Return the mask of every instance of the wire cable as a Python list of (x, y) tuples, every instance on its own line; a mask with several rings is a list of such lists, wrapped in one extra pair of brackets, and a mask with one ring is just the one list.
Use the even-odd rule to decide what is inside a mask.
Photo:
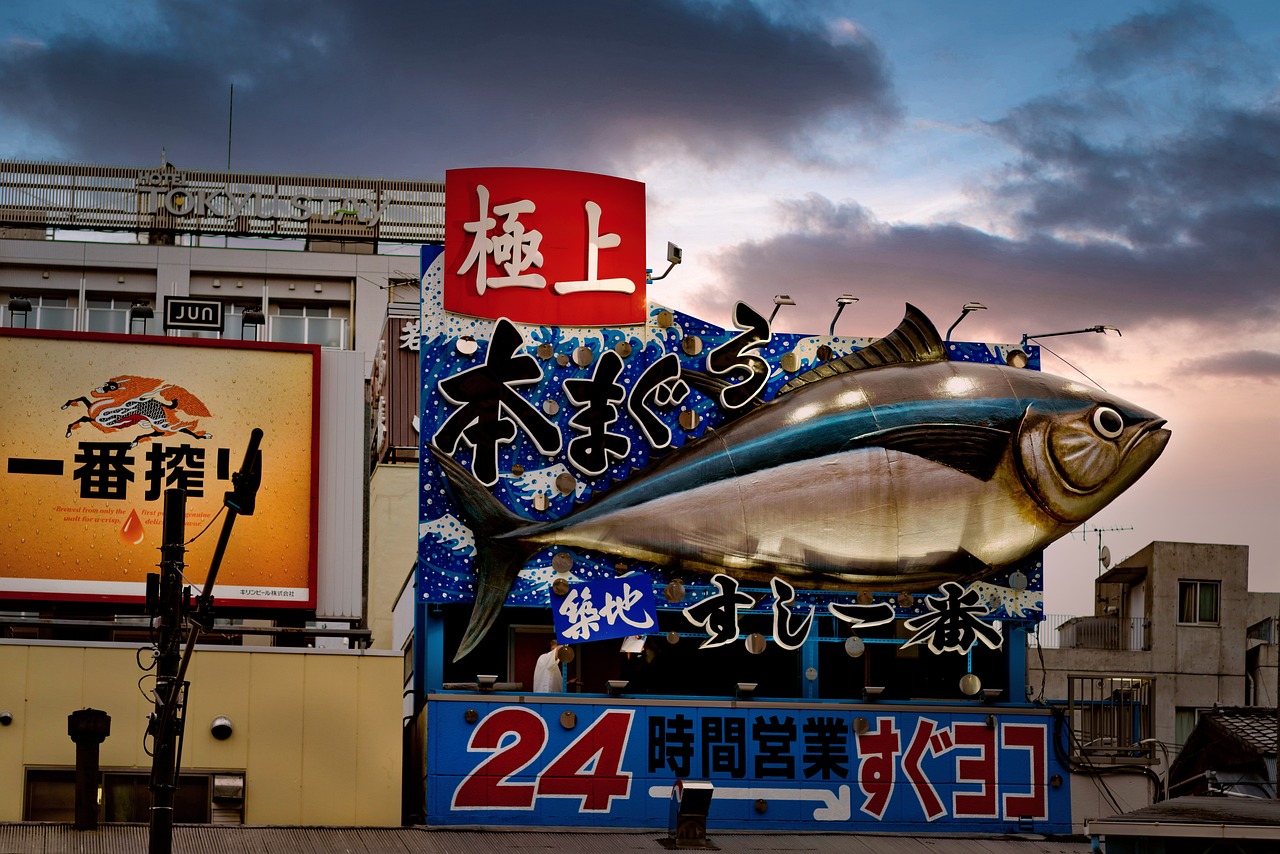
[(1103, 391), (1107, 391), (1102, 385), (1087, 374), (1082, 370), (1042, 343), (1037, 342), (1037, 346), (1050, 353), (1080, 374)]
[(226, 508), (225, 502), (219, 509), (219, 510), (194, 537), (184, 543), (183, 546), (189, 546), (202, 536), (209, 528), (222, 514)]

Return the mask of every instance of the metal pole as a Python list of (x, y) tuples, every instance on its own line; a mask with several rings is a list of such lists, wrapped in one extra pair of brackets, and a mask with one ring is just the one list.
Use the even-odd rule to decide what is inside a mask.
[(158, 616), (159, 651), (155, 692), (155, 708), (151, 721), (153, 740), (153, 763), (149, 787), (152, 801), (149, 820), (149, 854), (170, 854), (172, 847), (173, 806), (177, 772), (176, 765), (179, 716), (175, 707), (183, 695), (178, 685), (184, 608), (184, 590), (183, 583), (186, 492), (178, 487), (165, 490)]

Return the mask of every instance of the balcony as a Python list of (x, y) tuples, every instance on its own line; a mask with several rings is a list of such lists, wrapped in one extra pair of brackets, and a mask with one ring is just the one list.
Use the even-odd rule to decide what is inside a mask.
[(1155, 764), (1152, 713), (1154, 680), (1144, 676), (1072, 674), (1068, 676), (1068, 694), (1067, 717), (1071, 727), (1070, 755), (1074, 761), (1106, 765)]
[(1031, 645), (1047, 649), (1088, 649), (1122, 651), (1144, 651), (1151, 649), (1150, 620), (1141, 617), (1121, 618), (1115, 615), (1089, 616), (1053, 615), (1048, 613), (1031, 636)]

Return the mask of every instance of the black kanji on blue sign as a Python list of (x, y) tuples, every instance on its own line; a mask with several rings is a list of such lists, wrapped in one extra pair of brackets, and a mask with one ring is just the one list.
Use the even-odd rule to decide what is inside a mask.
[(497, 482), (498, 444), (510, 444), (517, 436), (517, 424), (530, 436), (541, 454), (552, 455), (560, 451), (562, 439), (558, 427), (515, 391), (513, 386), (534, 385), (542, 379), (542, 371), (535, 358), (527, 353), (516, 353), (524, 343), (520, 333), (511, 322), (503, 318), (496, 323), (484, 363), (442, 380), (438, 384), (441, 395), (458, 409), (449, 416), (432, 438), (435, 445), (452, 456), (461, 440), (473, 448), (472, 472), (481, 483), (489, 487)]
[(904, 626), (915, 633), (904, 646), (926, 643), (935, 654), (944, 651), (966, 652), (979, 640), (990, 649), (998, 649), (1002, 643), (1002, 635), (998, 629), (982, 621), (981, 617), (988, 613), (988, 608), (982, 604), (980, 594), (972, 589), (967, 590), (958, 583), (948, 581), (941, 585), (941, 596), (926, 596), (926, 603), (929, 613), (906, 620)]
[(573, 429), (583, 434), (572, 439), (568, 442), (567, 457), (572, 465), (585, 474), (598, 477), (607, 470), (611, 460), (625, 459), (630, 451), (630, 440), (623, 434), (611, 432), (609, 428), (619, 417), (618, 405), (626, 396), (626, 388), (616, 381), (623, 369), (622, 359), (614, 350), (607, 350), (601, 356), (590, 379), (565, 379), (563, 386), (566, 396), (578, 410), (569, 423)]
[(660, 449), (668, 447), (672, 439), (672, 431), (655, 410), (669, 410), (684, 400), (690, 389), (680, 377), (680, 362), (676, 353), (668, 353), (647, 367), (639, 377), (627, 401), (627, 409), (653, 448)]
[(757, 397), (767, 384), (770, 371), (767, 361), (757, 355), (749, 355), (750, 351), (758, 349), (770, 341), (771, 335), (769, 321), (745, 303), (737, 302), (734, 312), (734, 325), (742, 331), (724, 344), (714, 349), (708, 354), (707, 366), (712, 373), (726, 375), (739, 381), (720, 391), (720, 404), (729, 409), (738, 409)]
[(712, 583), (719, 591), (684, 609), (683, 613), (690, 622), (703, 628), (710, 636), (699, 648), (709, 648), (731, 643), (738, 637), (738, 611), (742, 608), (749, 608), (754, 605), (754, 599), (749, 595), (738, 590), (738, 581), (729, 576), (717, 573), (712, 579)]

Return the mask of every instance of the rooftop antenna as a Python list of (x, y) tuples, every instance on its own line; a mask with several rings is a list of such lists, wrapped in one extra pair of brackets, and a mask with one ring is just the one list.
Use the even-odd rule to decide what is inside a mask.
[[(1109, 548), (1103, 545), (1102, 536), (1104, 532), (1130, 531), (1134, 529), (1131, 525), (1118, 527), (1100, 528), (1094, 527), (1091, 532), (1097, 534), (1098, 542), (1098, 550), (1099, 576), (1111, 567), (1111, 554)], [(1081, 528), (1082, 539), (1087, 540), (1088, 534), (1091, 533), (1087, 521)]]

